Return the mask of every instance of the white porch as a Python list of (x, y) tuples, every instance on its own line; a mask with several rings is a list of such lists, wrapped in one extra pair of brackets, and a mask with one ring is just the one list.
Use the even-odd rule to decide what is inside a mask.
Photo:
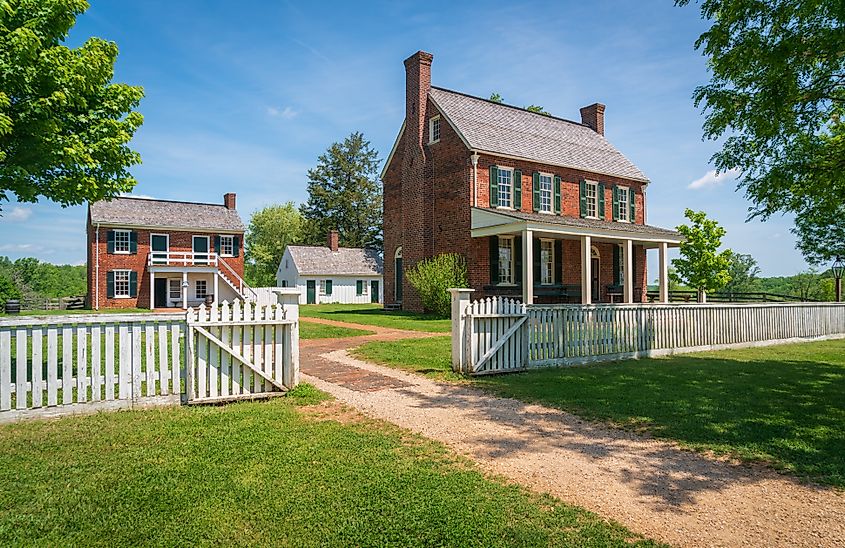
[(158, 308), (180, 308), (184, 309), (197, 306), (205, 302), (209, 295), (216, 304), (237, 299), (254, 300), (256, 294), (233, 269), (220, 257), (214, 253), (162, 252), (151, 252), (148, 257), (147, 267), (150, 287), (149, 307), (152, 311)]

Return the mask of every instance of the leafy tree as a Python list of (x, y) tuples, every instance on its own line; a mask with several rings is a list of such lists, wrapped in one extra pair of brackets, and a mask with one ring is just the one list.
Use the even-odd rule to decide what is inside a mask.
[(726, 285), (730, 280), (729, 267), (732, 254), (731, 250), (718, 251), (726, 231), (716, 221), (708, 218), (704, 212), (696, 212), (690, 209), (685, 209), (685, 216), (692, 224), (688, 225), (681, 224), (676, 228), (684, 237), (684, 241), (680, 245), (680, 258), (672, 260), (672, 264), (677, 272), (677, 276), (691, 287), (699, 291), (699, 302), (706, 302), (706, 292), (718, 290)]
[(837, 256), (845, 257), (845, 205), (840, 203), (834, 210), (832, 217), (827, 209), (811, 206), (802, 211), (796, 216), (795, 225), (792, 231), (797, 237), (796, 246), (810, 264), (819, 265), (834, 260)]
[(466, 287), (468, 283), (467, 263), (461, 254), (450, 253), (438, 255), (421, 261), (406, 273), (409, 283), (417, 290), (425, 310), (439, 317), (448, 317), (451, 312), (451, 296), (448, 291), (449, 288)]
[(490, 95), (489, 100), (498, 103), (504, 103), (504, 99), (502, 97), (499, 93), (494, 92)]
[(745, 254), (733, 253), (730, 257), (728, 269), (730, 280), (724, 287), (724, 291), (734, 293), (750, 292), (755, 289), (757, 280), (760, 272), (757, 262), (750, 254)]
[(354, 132), (341, 143), (334, 143), (318, 158), (318, 166), (308, 171), (308, 200), (300, 209), (307, 223), (305, 237), (309, 243), (318, 244), (323, 243), (329, 230), (335, 229), (339, 231), (341, 245), (349, 247), (371, 247), (381, 250), (383, 246), (382, 233), (382, 189), (378, 174), (379, 163), (378, 154), (360, 132)]
[(14, 283), (10, 276), (5, 272), (0, 271), (0, 311), (9, 299), (19, 299), (21, 295), (20, 291)]
[(790, 295), (795, 295), (799, 297), (803, 300), (833, 300), (834, 296), (833, 285), (832, 280), (823, 276), (814, 268), (811, 268), (806, 271), (800, 273), (792, 277), (791, 284)]
[(551, 114), (545, 110), (542, 106), (533, 105), (529, 105), (524, 108), (529, 111), (547, 116), (551, 116)]
[[(701, 16), (713, 22), (711, 28), (701, 35), (694, 46), (709, 57), (710, 83), (697, 88), (694, 93), (695, 104), (707, 111), (703, 134), (710, 139), (725, 138), (721, 149), (712, 157), (718, 171), (736, 169), (741, 174), (739, 185), (754, 204), (750, 215), (765, 218), (777, 212), (794, 212), (800, 217), (796, 229), (800, 240), (807, 231), (809, 243), (800, 247), (811, 262), (830, 257), (828, 253), (812, 251), (818, 235), (827, 228), (841, 211), (842, 197), (845, 193), (845, 58), (843, 27), (845, 23), (845, 12), (839, 0), (700, 0)], [(676, 5), (686, 5), (691, 0), (676, 0)]]
[(117, 45), (99, 38), (89, 38), (81, 47), (72, 49), (62, 45), (77, 17), (89, 8), (86, 0), (5, 0), (0, 3), (0, 202), (9, 200), (11, 195), (24, 202), (35, 202), (42, 196), (66, 206), (101, 199), (132, 190), (137, 181), (127, 172), (130, 166), (140, 163), (140, 156), (127, 146), (143, 120), (142, 115), (135, 111), (143, 95), (143, 88), (111, 83), (118, 50)]
[(253, 213), (245, 237), (245, 269), (246, 281), (253, 286), (264, 287), (276, 285), (276, 273), (286, 247), (291, 244), (301, 242), (303, 235), (303, 217), (293, 202), (288, 202), (282, 205), (271, 205)]

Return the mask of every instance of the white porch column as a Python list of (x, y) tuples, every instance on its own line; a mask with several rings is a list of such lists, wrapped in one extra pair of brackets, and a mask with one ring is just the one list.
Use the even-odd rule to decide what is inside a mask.
[(149, 306), (150, 310), (155, 310), (155, 274), (151, 270), (150, 275), (150, 301)]
[(659, 246), (659, 303), (669, 303), (668, 284), (668, 259), (667, 255), (668, 251), (668, 244), (665, 242), (661, 242)]
[(592, 304), (591, 269), (591, 236), (581, 236), (581, 273), (582, 281), (581, 286), (582, 304)]
[(522, 274), (523, 286), (523, 304), (533, 304), (533, 287), (534, 283), (533, 276), (533, 231), (529, 230), (523, 230), (522, 234), (523, 276)]
[(633, 283), (635, 275), (633, 271), (633, 244), (632, 240), (628, 239), (624, 241), (623, 250), (623, 265), (624, 270), (623, 291), (623, 299), (625, 304), (632, 304), (634, 301), (633, 296)]
[(222, 302), (219, 296), (219, 273), (215, 272), (213, 276), (213, 280), (214, 302), (218, 303)]
[(182, 274), (182, 308), (187, 310), (188, 306), (188, 274), (186, 270)]

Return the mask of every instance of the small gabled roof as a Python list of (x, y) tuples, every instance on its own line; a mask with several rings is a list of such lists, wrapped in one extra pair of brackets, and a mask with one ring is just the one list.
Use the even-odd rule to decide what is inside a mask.
[(377, 250), (360, 248), (347, 248), (341, 247), (335, 252), (325, 246), (309, 246), (291, 245), (287, 248), (300, 275), (333, 275), (364, 276), (381, 276), (383, 271), (383, 261)]
[(186, 229), (240, 232), (245, 230), (242, 220), (235, 209), (228, 209), (225, 205), (216, 204), (174, 201), (129, 197), (117, 197), (110, 200), (91, 203), (89, 209), (92, 224), (100, 224), (131, 227), (147, 227), (167, 229)]
[(616, 176), (648, 183), (646, 175), (603, 137), (588, 126), (576, 122), (532, 112), (525, 109), (495, 102), (438, 87), (432, 87), (429, 95), (444, 116), (461, 136), (468, 147), (472, 150), (533, 161), (538, 163), (587, 171), (602, 175)]

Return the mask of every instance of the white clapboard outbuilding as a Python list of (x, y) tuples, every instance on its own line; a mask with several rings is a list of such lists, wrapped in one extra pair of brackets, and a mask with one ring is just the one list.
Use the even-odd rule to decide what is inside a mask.
[(282, 287), (297, 287), (300, 291), (300, 304), (346, 303), (345, 304), (383, 303), (383, 261), (377, 250), (372, 249), (339, 247), (339, 237), (337, 231), (331, 231), (328, 235), (326, 246), (313, 246), (291, 245), (286, 248), (277, 271), (277, 286)]

